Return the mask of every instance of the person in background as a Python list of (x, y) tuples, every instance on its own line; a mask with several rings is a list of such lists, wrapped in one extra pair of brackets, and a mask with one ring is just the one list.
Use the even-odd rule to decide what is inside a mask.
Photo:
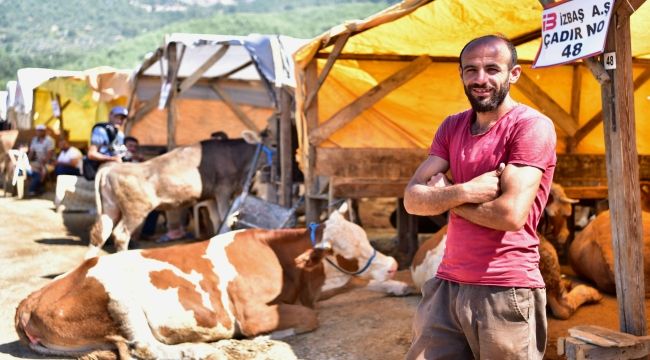
[(127, 119), (128, 115), (128, 110), (122, 106), (116, 106), (111, 109), (108, 122), (100, 123), (95, 124), (92, 129), (90, 143), (86, 158), (84, 158), (83, 171), (83, 175), (89, 180), (93, 180), (98, 169), (102, 164), (110, 162), (122, 162), (122, 157), (125, 151), (124, 146), (124, 135), (121, 128)]
[(28, 190), (28, 195), (32, 196), (40, 194), (43, 192), (43, 183), (46, 176), (51, 169), (55, 146), (54, 141), (46, 132), (46, 126), (41, 124), (35, 127), (36, 135), (32, 139), (29, 146), (28, 156), (30, 160), (31, 169), (30, 178), (31, 178)]
[(126, 152), (121, 161), (128, 162), (141, 162), (145, 161), (144, 157), (140, 154), (139, 149), (139, 143), (138, 139), (132, 136), (126, 136), (124, 139), (124, 144), (126, 148)]
[(25, 177), (30, 176), (32, 172), (30, 163), (28, 155), (29, 147), (27, 143), (21, 142), (16, 147), (16, 149), (8, 149), (8, 155), (12, 165), (13, 170), (12, 185), (16, 187), (18, 177)]
[(79, 149), (71, 145), (66, 137), (62, 136), (59, 141), (60, 152), (56, 160), (54, 171), (55, 175), (70, 175), (81, 176), (81, 164), (83, 155)]

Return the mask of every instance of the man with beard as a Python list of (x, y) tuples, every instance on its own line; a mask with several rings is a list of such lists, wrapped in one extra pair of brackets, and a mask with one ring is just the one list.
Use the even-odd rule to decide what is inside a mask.
[(446, 249), (436, 276), (428, 281), (422, 288), (423, 297), (416, 313), (413, 326), (414, 338), (406, 359), (542, 359), (546, 343), (545, 286), (539, 268), (539, 241), (535, 230), (548, 198), (556, 161), (556, 138), (553, 122), (541, 113), (512, 99), (509, 93), (510, 85), (517, 81), (521, 73), (514, 45), (502, 36), (488, 35), (470, 41), (461, 51), (459, 71), (471, 109), (448, 117), (439, 127), (431, 145), (428, 158), (419, 166), (405, 190), (404, 203), (406, 210), (413, 215), (431, 216), (450, 211)]

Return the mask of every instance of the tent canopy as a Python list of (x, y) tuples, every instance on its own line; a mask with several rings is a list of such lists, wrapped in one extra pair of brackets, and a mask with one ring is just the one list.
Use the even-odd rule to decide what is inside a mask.
[[(516, 100), (541, 110), (554, 120), (558, 134), (558, 153), (604, 154), (605, 148), (600, 113), (600, 85), (583, 63), (532, 70), (530, 64), (539, 48), (542, 5), (536, 0), (474, 1), (422, 0), (404, 1), (361, 21), (352, 21), (335, 27), (313, 40), (294, 54), (297, 71), (297, 113), (299, 117), (301, 154), (307, 155), (309, 143), (317, 148), (427, 148), (436, 129), (446, 116), (465, 110), (469, 105), (464, 94), (458, 71), (458, 53), (469, 40), (482, 35), (500, 33), (511, 39), (516, 45), (525, 75), (511, 90)], [(635, 107), (637, 119), (637, 145), (639, 154), (650, 154), (650, 84), (646, 81), (650, 76), (650, 32), (646, 30), (650, 19), (650, 6), (641, 6), (631, 17), (633, 69), (635, 80)], [(319, 82), (328, 66), (328, 56), (339, 54), (315, 96), (318, 85), (310, 71), (319, 74)], [(372, 92), (394, 87), (382, 96), (373, 96)], [(306, 115), (314, 104), (318, 104), (316, 114)], [(317, 71), (309, 70), (314, 65)]]
[(129, 80), (131, 70), (119, 70), (108, 67), (100, 67), (83, 71), (71, 71), (33, 68), (19, 69), (18, 74), (18, 85), (20, 89), (17, 96), (16, 108), (20, 111), (31, 114), (32, 121), (31, 126), (44, 124), (59, 133), (62, 129), (67, 131), (71, 141), (79, 142), (88, 141), (92, 127), (96, 122), (106, 121), (108, 112), (113, 105), (125, 105), (131, 90)]
[[(134, 97), (135, 120), (129, 132), (138, 138), (143, 145), (163, 145), (168, 143), (169, 109), (166, 99), (171, 95), (166, 89), (180, 89), (172, 95), (174, 99), (175, 144), (184, 145), (196, 142), (206, 138), (214, 131), (223, 131), (232, 137), (238, 137), (243, 129), (265, 129), (268, 119), (274, 114), (277, 103), (274, 87), (295, 86), (293, 63), (290, 54), (307, 41), (276, 35), (256, 35), (242, 36), (176, 33), (166, 36), (165, 44), (144, 62), (136, 74), (136, 85)], [(176, 58), (170, 58), (172, 51), (176, 54)]]

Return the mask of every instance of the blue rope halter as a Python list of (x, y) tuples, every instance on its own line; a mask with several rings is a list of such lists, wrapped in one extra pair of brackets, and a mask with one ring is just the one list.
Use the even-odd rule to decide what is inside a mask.
[[(369, 267), (376, 256), (377, 251), (373, 247), (373, 252), (371, 256), (363, 267), (359, 270), (355, 272), (350, 272), (338, 266), (337, 264), (326, 257), (325, 260), (336, 269), (341, 272), (345, 274), (354, 276), (359, 275), (366, 271)], [(308, 225), (308, 227), (310, 230), (310, 238), (312, 246), (316, 246), (316, 229), (318, 228), (319, 224), (313, 222)]]
[(266, 164), (269, 166), (271, 166), (273, 162), (273, 156), (274, 156), (276, 152), (274, 149), (270, 148), (265, 145), (262, 144), (261, 146), (261, 150), (266, 154)]

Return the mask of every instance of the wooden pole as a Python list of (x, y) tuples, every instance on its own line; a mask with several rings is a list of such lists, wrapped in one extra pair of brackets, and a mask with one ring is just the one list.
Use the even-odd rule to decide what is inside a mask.
[[(580, 111), (580, 106), (582, 83), (582, 72), (581, 68), (578, 63), (574, 63), (572, 71), (571, 103), (571, 109), (570, 114), (577, 124), (578, 122)], [(576, 144), (573, 136), (566, 136), (566, 152), (571, 153), (575, 151), (575, 146)]]
[(210, 87), (221, 99), (243, 124), (249, 129), (254, 131), (259, 134), (261, 130), (255, 123), (236, 103), (230, 96), (227, 91), (220, 86), (218, 81), (210, 84)]
[(171, 150), (176, 147), (175, 138), (176, 127), (175, 100), (175, 96), (177, 92), (177, 69), (179, 65), (177, 55), (177, 43), (171, 42), (167, 50), (168, 67), (167, 72), (167, 80), (171, 86), (167, 101), (167, 151)]
[[(596, 114), (576, 131), (573, 141), (576, 146), (580, 142), (594, 129), (603, 122), (602, 117), (602, 111), (600, 111)], [(650, 79), (650, 69), (645, 69), (634, 81), (634, 92), (638, 89)], [(603, 83), (610, 82), (609, 77)]]
[(204, 74), (208, 70), (218, 61), (222, 58), (229, 49), (229, 45), (222, 45), (219, 50), (214, 53), (199, 67), (188, 77), (180, 84), (179, 89), (179, 93), (183, 93), (193, 86)]
[[(601, 94), (605, 134), (608, 186), (612, 236), (615, 264), (615, 273), (620, 329), (625, 332), (637, 335), (645, 335), (646, 331), (644, 286), (643, 241), (640, 202), (640, 191), (638, 161), (635, 135), (634, 94), (632, 76), (630, 16), (646, 0), (632, 0), (623, 5), (616, 3), (616, 11), (610, 20), (604, 54), (615, 52), (617, 68), (600, 75), (602, 65), (598, 64), (592, 59), (587, 59), (587, 64), (601, 84)], [(552, 4), (554, 0), (539, 0), (543, 5)]]
[[(140, 78), (143, 76), (144, 72), (154, 64), (160, 60), (163, 54), (163, 47), (157, 49), (155, 53), (151, 56), (144, 60), (133, 77), (133, 81), (130, 96), (128, 100), (127, 109), (131, 115), (125, 125), (125, 134), (128, 135), (130, 134), (134, 124), (134, 117), (133, 111), (134, 103)], [(157, 103), (157, 96), (156, 101)]]
[[(308, 148), (307, 165), (307, 171), (305, 175), (305, 188), (306, 196), (305, 200), (306, 212), (305, 216), (307, 222), (316, 222), (320, 220), (321, 206), (322, 201), (317, 198), (320, 192), (319, 189), (318, 178), (315, 173), (316, 148), (313, 144), (307, 143)], [(305, 92), (310, 93), (316, 88), (318, 79), (317, 60), (315, 57), (308, 65), (304, 72), (305, 80)], [(307, 131), (318, 127), (318, 96), (316, 95), (307, 108), (304, 108), (304, 113)]]
[(305, 108), (309, 107), (311, 103), (317, 95), (320, 89), (332, 68), (336, 60), (342, 51), (345, 44), (350, 36), (350, 32), (343, 34), (337, 39), (333, 51), (329, 55), (326, 63), (319, 77), (315, 88), (311, 89), (309, 97), (305, 100)]
[[(63, 134), (64, 128), (64, 118), (63, 113), (65, 108), (61, 102), (61, 98), (59, 94), (56, 95), (56, 100), (59, 105), (59, 128), (62, 134)], [(66, 105), (70, 103), (70, 101), (69, 99), (67, 103), (66, 101)]]
[(292, 128), (291, 111), (292, 98), (288, 88), (282, 87), (280, 90), (280, 102), (279, 106), (280, 114), (280, 142), (279, 146), (280, 160), (280, 205), (287, 207), (291, 207), (291, 199), (293, 172), (292, 174), (293, 155)]
[(643, 234), (640, 203), (640, 191), (634, 108), (634, 94), (632, 74), (630, 16), (621, 11), (617, 11), (611, 17), (605, 47), (605, 54), (615, 52), (616, 68), (608, 71), (612, 81), (601, 86), (605, 135), (612, 238), (615, 262), (615, 273), (617, 296), (619, 311), (619, 323), (621, 331), (640, 336), (646, 334), (645, 300), (644, 293)]
[(568, 113), (526, 74), (521, 72), (521, 76), (515, 86), (529, 99), (542, 110), (541, 111), (554, 121), (554, 123), (568, 135), (573, 136), (578, 128), (578, 121)]
[(317, 146), (339, 129), (352, 121), (359, 115), (389, 94), (421, 73), (432, 63), (428, 56), (421, 56), (379, 83), (370, 89), (343, 108), (338, 111), (330, 118), (315, 128), (310, 128), (309, 135), (309, 143)]

